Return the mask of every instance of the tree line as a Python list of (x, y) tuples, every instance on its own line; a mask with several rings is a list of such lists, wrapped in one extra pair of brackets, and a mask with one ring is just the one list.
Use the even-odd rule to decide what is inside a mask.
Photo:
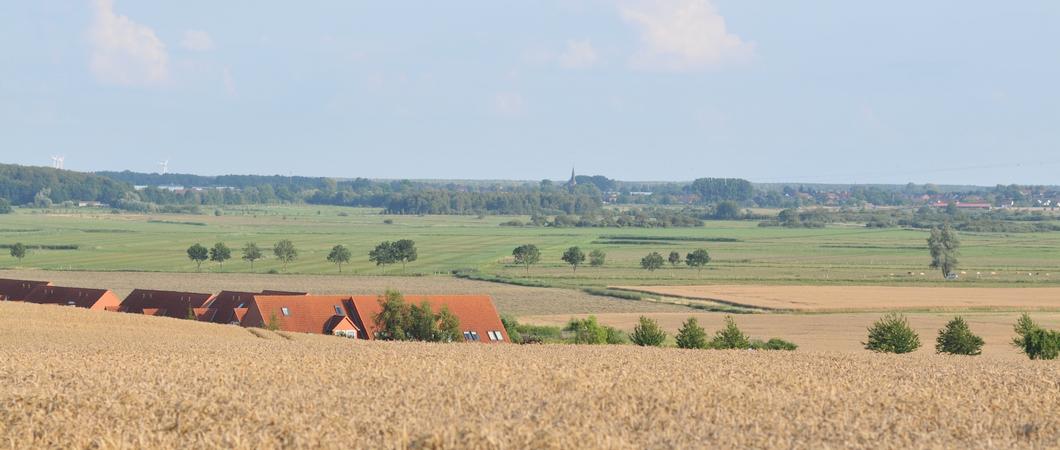
[[(380, 266), (401, 263), (403, 272), (406, 265), (418, 259), (418, 252), (414, 241), (407, 239), (392, 242), (385, 241), (377, 245), (368, 255), (369, 261), (373, 262)], [(219, 270), (223, 270), (224, 263), (232, 258), (232, 250), (224, 242), (217, 242), (212, 247), (208, 248), (199, 243), (193, 244), (185, 251), (189, 260), (196, 264), (196, 270), (201, 272), (201, 266), (205, 261), (217, 262)], [(274, 244), (272, 248), (272, 254), (282, 265), (282, 269), (285, 273), (289, 264), (298, 259), (299, 253), (292, 240), (283, 239)], [(339, 244), (332, 247), (325, 259), (338, 267), (338, 273), (342, 273), (342, 266), (349, 263), (352, 259), (352, 251), (344, 245)], [(241, 259), (250, 264), (250, 271), (254, 271), (254, 263), (265, 258), (265, 253), (255, 242), (249, 242), (243, 246)], [(23, 247), (22, 256), (26, 256)]]

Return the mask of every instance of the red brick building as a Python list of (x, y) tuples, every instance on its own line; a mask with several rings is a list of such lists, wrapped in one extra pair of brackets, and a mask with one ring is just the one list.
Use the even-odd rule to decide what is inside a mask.
[(115, 310), (121, 303), (120, 298), (111, 291), (103, 289), (90, 289), (45, 285), (34, 288), (23, 300), (30, 303), (72, 306), (95, 310)]
[(188, 319), (190, 315), (195, 315), (198, 319), (195, 309), (202, 308), (214, 297), (212, 294), (136, 289), (125, 298), (121, 303), (119, 310), (121, 312), (159, 316), (183, 319)]
[(35, 289), (39, 287), (51, 285), (51, 282), (43, 281), (4, 279), (0, 279), (0, 301), (22, 301)]

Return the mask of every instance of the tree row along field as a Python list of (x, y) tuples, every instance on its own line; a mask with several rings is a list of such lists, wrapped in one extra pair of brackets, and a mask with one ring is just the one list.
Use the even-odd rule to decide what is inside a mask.
[(644, 448), (680, 447), (829, 448), (951, 448), (1048, 447), (1060, 440), (1060, 366), (1045, 361), (1015, 360), (1000, 364), (992, 359), (944, 356), (693, 350), (603, 346), (488, 346), (354, 341), (323, 336), (287, 334), (171, 319), (8, 302), (0, 308), (0, 424), (0, 446), (10, 448), (323, 448), (340, 447), (495, 448)]
[[(493, 216), (383, 216), (371, 208), (303, 207), (257, 207), (223, 212), (221, 216), (148, 215), (92, 213), (40, 214), (28, 209), (0, 217), (0, 244), (23, 242), (32, 248), (22, 263), (13, 258), (0, 257), (0, 268), (23, 267), (54, 269), (186, 272), (196, 269), (185, 253), (190, 245), (223, 242), (233, 249), (233, 259), (224, 265), (224, 272), (250, 272), (250, 265), (239, 260), (239, 248), (252, 241), (267, 251), (277, 240), (290, 239), (300, 253), (287, 270), (292, 273), (325, 274), (338, 272), (326, 258), (333, 247), (341, 244), (351, 251), (352, 259), (342, 272), (357, 275), (401, 274), (400, 266), (378, 267), (367, 259), (370, 250), (384, 240), (412, 239), (417, 245), (419, 258), (405, 269), (411, 274), (449, 273), (459, 269), (472, 269), (509, 278), (531, 278), (549, 285), (565, 287), (715, 283), (804, 284), (942, 284), (941, 274), (927, 267), (930, 260), (926, 245), (927, 231), (892, 229), (872, 229), (854, 225), (834, 225), (821, 229), (760, 228), (749, 222), (710, 221), (705, 227), (657, 229), (522, 228), (498, 226), (511, 217)], [(1060, 232), (1010, 234), (994, 233), (961, 233), (961, 271), (967, 272), (956, 283), (987, 285), (1060, 284)], [(710, 251), (711, 261), (702, 272), (680, 265), (650, 272), (640, 269), (639, 262), (648, 252), (688, 252), (701, 248)], [(560, 259), (564, 251), (574, 245), (587, 252), (598, 248), (607, 254), (604, 267), (585, 267), (575, 272)], [(527, 272), (512, 262), (511, 251), (521, 244), (535, 244), (541, 250), (541, 261)], [(255, 264), (257, 272), (283, 269), (278, 261), (271, 257)], [(217, 265), (203, 264), (204, 271), (219, 271)]]

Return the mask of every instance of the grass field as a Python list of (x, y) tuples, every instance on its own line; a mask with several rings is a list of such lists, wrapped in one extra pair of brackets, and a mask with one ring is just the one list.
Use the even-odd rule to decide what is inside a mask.
[(627, 347), (537, 346), (358, 342), (334, 337), (284, 334), (178, 320), (7, 302), (0, 304), (0, 445), (7, 448), (616, 448), (943, 448), (1052, 447), (1060, 440), (1060, 366), (1050, 362), (959, 357), (791, 352), (695, 351)]
[[(104, 211), (76, 210), (49, 213), (23, 209), (12, 215), (0, 215), (0, 243), (22, 242), (31, 245), (76, 245), (77, 250), (37, 250), (21, 263), (7, 256), (0, 258), (0, 268), (21, 266), (28, 268), (125, 271), (190, 272), (196, 270), (184, 252), (190, 244), (223, 241), (236, 250), (249, 240), (267, 248), (280, 239), (292, 239), (301, 253), (289, 268), (290, 273), (311, 274), (335, 273), (336, 268), (324, 260), (331, 246), (342, 243), (352, 249), (354, 260), (344, 272), (359, 275), (401, 274), (401, 267), (378, 268), (369, 262), (366, 254), (380, 241), (407, 238), (417, 241), (420, 259), (407, 267), (411, 274), (445, 274), (457, 269), (474, 269), (511, 278), (529, 278), (557, 287), (599, 287), (612, 285), (779, 284), (842, 284), (931, 285), (944, 283), (939, 274), (926, 267), (929, 261), (924, 231), (897, 229), (869, 229), (854, 224), (815, 229), (759, 228), (752, 222), (708, 222), (705, 227), (664, 229), (562, 228), (515, 228), (498, 226), (512, 217), (484, 216), (383, 216), (370, 209), (300, 206), (226, 208), (222, 216), (202, 215), (193, 216), (110, 214)], [(962, 233), (962, 271), (985, 274), (982, 280), (970, 275), (948, 285), (1013, 286), (1060, 285), (1060, 272), (1060, 233)], [(695, 248), (708, 248), (714, 261), (702, 273), (684, 267), (648, 272), (638, 268), (639, 259), (650, 251), (686, 253)], [(602, 268), (583, 267), (575, 273), (559, 259), (567, 246), (606, 250), (609, 262)], [(511, 249), (527, 242), (540, 246), (543, 260), (527, 276), (522, 268), (511, 264)], [(250, 272), (249, 265), (239, 260), (238, 249), (224, 268), (224, 272)], [(256, 264), (258, 273), (281, 267), (272, 258)], [(205, 264), (204, 271), (220, 271), (215, 265)]]
[(702, 285), (698, 286), (635, 286), (615, 287), (620, 289), (672, 297), (703, 300), (777, 311), (822, 312), (900, 310), (926, 310), (949, 311), (976, 310), (1039, 311), (1060, 311), (1060, 288), (1019, 288), (961, 287), (957, 288), (929, 287), (859, 286), (762, 286), (740, 285)]

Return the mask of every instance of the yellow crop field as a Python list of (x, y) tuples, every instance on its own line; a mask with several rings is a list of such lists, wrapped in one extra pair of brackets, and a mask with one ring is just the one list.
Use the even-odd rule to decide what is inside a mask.
[(770, 448), (1051, 447), (1060, 442), (1060, 366), (1054, 362), (961, 357), (794, 352), (696, 351), (629, 347), (538, 346), (361, 342), (334, 337), (286, 334), (170, 319), (5, 302), (0, 306), (0, 448), (441, 448)]

